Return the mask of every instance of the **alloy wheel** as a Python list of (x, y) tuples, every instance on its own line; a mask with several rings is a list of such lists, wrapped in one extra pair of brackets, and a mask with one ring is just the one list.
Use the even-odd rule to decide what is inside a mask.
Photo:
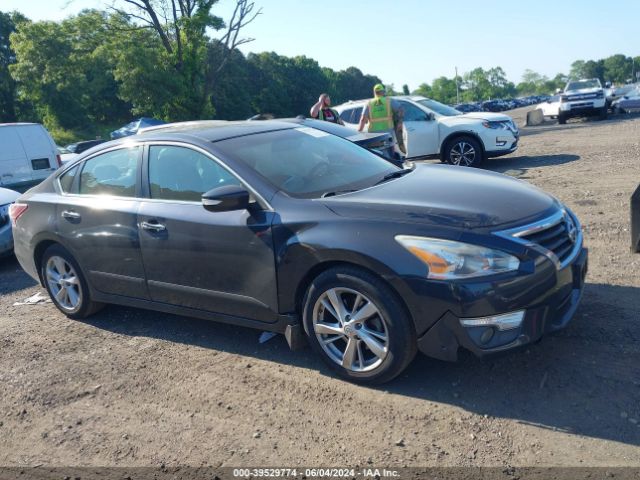
[(471, 144), (464, 141), (460, 141), (454, 145), (451, 149), (450, 154), (450, 160), (453, 165), (466, 166), (470, 166), (474, 163), (476, 156), (476, 152), (475, 148)]
[(65, 312), (73, 313), (79, 310), (82, 303), (82, 292), (79, 278), (74, 269), (65, 259), (59, 256), (53, 256), (48, 259), (45, 270), (47, 284), (54, 300)]
[(318, 299), (314, 307), (312, 317), (314, 333), (322, 349), (332, 361), (348, 370), (356, 372), (367, 372), (376, 368), (386, 359), (389, 349), (389, 335), (386, 321), (378, 308), (371, 300), (361, 293), (352, 289), (344, 288), (331, 288), (322, 294)]

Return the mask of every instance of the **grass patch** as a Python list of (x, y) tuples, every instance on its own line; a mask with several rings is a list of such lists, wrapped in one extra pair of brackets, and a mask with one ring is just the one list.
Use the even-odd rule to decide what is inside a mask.
[(111, 132), (121, 127), (124, 123), (120, 122), (116, 124), (100, 125), (92, 125), (76, 129), (67, 129), (57, 126), (47, 126), (47, 129), (58, 146), (63, 146), (80, 141), (91, 140), (98, 138), (109, 140)]

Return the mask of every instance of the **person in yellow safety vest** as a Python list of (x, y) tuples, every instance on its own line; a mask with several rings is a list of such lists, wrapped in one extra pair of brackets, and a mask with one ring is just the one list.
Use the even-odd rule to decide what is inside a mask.
[(374, 98), (369, 101), (364, 108), (361, 117), (358, 130), (362, 132), (366, 124), (368, 127), (368, 132), (389, 132), (393, 138), (394, 144), (398, 144), (397, 133), (398, 130), (402, 131), (402, 114), (401, 109), (397, 108), (392, 99), (386, 96), (386, 89), (383, 84), (379, 83), (373, 87)]
[(343, 125), (343, 123), (339, 116), (338, 112), (330, 108), (331, 100), (328, 94), (325, 93), (321, 94), (317, 103), (313, 105), (310, 111), (310, 116), (315, 119), (326, 121)]

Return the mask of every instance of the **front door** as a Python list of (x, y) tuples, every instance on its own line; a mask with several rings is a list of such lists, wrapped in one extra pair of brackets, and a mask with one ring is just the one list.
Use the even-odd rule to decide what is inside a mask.
[(436, 120), (430, 118), (425, 111), (410, 103), (405, 101), (400, 101), (400, 107), (403, 112), (403, 121), (407, 134), (406, 143), (407, 153), (407, 157), (418, 157), (430, 155), (435, 155), (439, 153), (439, 135), (438, 124)]
[(248, 210), (213, 212), (205, 210), (201, 202), (201, 195), (214, 188), (226, 185), (242, 185), (239, 180), (209, 155), (190, 147), (171, 145), (151, 145), (148, 150), (145, 174), (146, 199), (142, 202), (138, 217), (141, 244), (149, 292), (154, 301), (272, 323), (276, 321), (277, 299), (275, 264), (271, 226), (274, 214), (259, 207), (257, 203)]

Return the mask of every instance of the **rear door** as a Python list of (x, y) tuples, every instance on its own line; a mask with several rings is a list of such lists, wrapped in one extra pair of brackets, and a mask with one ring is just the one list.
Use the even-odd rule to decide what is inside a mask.
[(96, 155), (67, 171), (59, 179), (59, 185), (64, 194), (59, 196), (57, 215), (58, 233), (79, 263), (92, 286), (100, 292), (137, 298), (148, 299), (137, 228), (137, 213), (140, 203), (138, 196), (140, 189), (139, 174), (142, 150), (141, 146), (121, 146)]
[(0, 126), (0, 185), (6, 188), (10, 188), (14, 189), (29, 186), (32, 182), (31, 168), (27, 160), (26, 154), (24, 150), (22, 142), (18, 133), (19, 125), (8, 125), (6, 126)]
[(434, 119), (429, 119), (427, 113), (420, 108), (406, 101), (398, 100), (399, 107), (402, 111), (403, 121), (407, 136), (406, 143), (407, 157), (416, 157), (439, 154), (439, 135), (438, 122)]
[(211, 212), (204, 209), (201, 200), (202, 194), (216, 187), (228, 185), (242, 185), (241, 181), (206, 152), (182, 145), (156, 144), (149, 146), (143, 174), (146, 199), (142, 201), (138, 217), (140, 240), (149, 292), (154, 301), (272, 323), (277, 320), (277, 297), (275, 263), (271, 225), (276, 214), (257, 205), (249, 210)]
[(19, 126), (17, 130), (19, 136), (26, 154), (28, 164), (31, 170), (31, 174), (32, 180), (36, 183), (48, 177), (58, 166), (56, 158), (57, 153), (54, 143), (46, 129), (41, 124)]

